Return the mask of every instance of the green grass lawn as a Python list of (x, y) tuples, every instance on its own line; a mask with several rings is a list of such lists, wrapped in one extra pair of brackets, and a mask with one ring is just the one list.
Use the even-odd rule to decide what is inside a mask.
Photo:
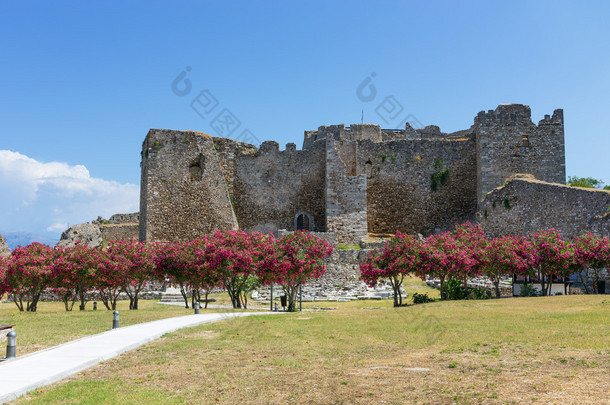
[[(90, 301), (87, 305), (85, 311), (79, 311), (76, 305), (74, 311), (66, 312), (62, 302), (40, 302), (37, 312), (20, 312), (14, 303), (0, 303), (0, 324), (14, 324), (18, 343), (18, 356), (53, 346), (86, 336), (106, 331), (112, 327), (113, 311), (109, 311), (98, 301), (98, 311), (93, 311), (93, 306)], [(139, 300), (139, 310), (129, 310), (129, 301), (119, 301), (117, 307), (120, 313), (120, 326), (124, 326), (178, 316), (194, 314), (192, 309), (186, 309), (182, 306), (165, 305), (159, 304), (159, 300)], [(230, 300), (223, 294), (217, 294), (219, 304), (230, 304)], [(212, 312), (227, 311), (226, 309), (202, 309), (202, 311)], [(0, 350), (5, 351), (4, 346)], [(4, 357), (3, 351), (0, 357)]]
[[(181, 330), (90, 369), (68, 380), (29, 394), (18, 402), (75, 404), (79, 403), (223, 403), (317, 403), (321, 404), (384, 403), (604, 403), (610, 386), (610, 298), (606, 296), (560, 296), (551, 297), (442, 302), (394, 308), (391, 301), (317, 302), (304, 304), (305, 312), (234, 319)], [(407, 282), (407, 290), (435, 293), (414, 279)], [(57, 318), (70, 316), (58, 311)], [(186, 311), (176, 307), (165, 311)]]

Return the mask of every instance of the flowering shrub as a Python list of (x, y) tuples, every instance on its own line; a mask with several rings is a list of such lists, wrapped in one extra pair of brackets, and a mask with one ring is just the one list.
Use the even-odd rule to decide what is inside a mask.
[(586, 293), (590, 293), (588, 282), (591, 278), (596, 287), (601, 279), (601, 273), (604, 268), (610, 268), (610, 240), (607, 238), (598, 237), (590, 233), (588, 233), (574, 239), (575, 247), (576, 259), (584, 271), (579, 271), (578, 274)]
[(506, 237), (496, 238), (490, 241), (481, 252), (482, 272), (493, 282), (496, 296), (498, 299), (501, 295), (499, 286), (501, 277), (508, 274), (526, 274), (530, 268), (530, 264), (532, 260), (530, 244), (528, 238), (505, 236)]
[(465, 285), (467, 279), (484, 274), (492, 280), (495, 288), (496, 296), (500, 296), (499, 284), (502, 276), (511, 274), (526, 275), (538, 279), (542, 287), (542, 294), (546, 295), (550, 293), (553, 281), (558, 277), (567, 277), (588, 267), (601, 269), (610, 266), (610, 242), (608, 238), (598, 237), (588, 234), (576, 239), (573, 243), (562, 238), (559, 232), (554, 229), (536, 232), (528, 237), (505, 237), (488, 240), (480, 227), (468, 223), (456, 226), (454, 232), (444, 232), (431, 235), (419, 244), (399, 233), (385, 245), (381, 251), (373, 251), (361, 265), (362, 279), (372, 286), (381, 278), (388, 279), (395, 290), (395, 305), (400, 305), (400, 300), (396, 299), (402, 278), (408, 273), (421, 277), (432, 276), (440, 279), (442, 299), (454, 298), (465, 295), (472, 296), (471, 292), (467, 294), (459, 292), (456, 286)]
[(0, 301), (6, 292), (5, 289), (5, 279), (6, 269), (8, 264), (8, 260), (0, 256)]
[(394, 307), (402, 306), (402, 296), (400, 290), (403, 280), (406, 275), (419, 273), (422, 264), (421, 260), (422, 243), (414, 237), (406, 234), (398, 233), (386, 243), (381, 251), (372, 251), (365, 261), (360, 264), (361, 274), (362, 280), (367, 283), (370, 287), (374, 287), (380, 279), (388, 279), (393, 287), (394, 295)]
[(205, 262), (200, 261), (197, 252), (201, 250), (205, 251), (207, 239), (200, 239), (181, 243), (177, 242), (158, 246), (155, 259), (155, 263), (158, 273), (163, 274), (170, 279), (171, 284), (180, 288), (181, 293), (185, 302), (185, 307), (188, 308), (188, 299), (187, 294), (190, 289), (193, 304), (200, 299), (199, 293), (201, 290), (205, 291), (206, 297), (205, 304), (207, 308), (207, 296), (210, 290), (221, 283), (219, 278), (214, 276)]
[(108, 249), (109, 254), (113, 257), (117, 259), (125, 275), (122, 279), (123, 289), (130, 298), (130, 304), (128, 308), (138, 310), (138, 304), (139, 294), (147, 283), (152, 280), (161, 278), (157, 271), (154, 262), (156, 245), (151, 243), (144, 243), (134, 239), (126, 241), (122, 240), (117, 241), (113, 241)]
[(42, 293), (49, 285), (52, 277), (53, 267), (53, 250), (48, 246), (38, 243), (34, 243), (24, 247), (19, 246), (13, 251), (5, 272), (4, 289), (7, 293), (11, 294), (14, 301), (20, 311), (25, 311), (36, 312), (38, 302)]
[(268, 284), (273, 283), (280, 284), (288, 301), (288, 311), (295, 311), (296, 294), (301, 286), (311, 279), (317, 279), (325, 273), (324, 259), (332, 254), (333, 248), (327, 241), (316, 237), (305, 231), (298, 231), (282, 236), (275, 244), (271, 243), (265, 247), (270, 254), (265, 257), (259, 268), (259, 278)]
[(99, 297), (107, 310), (115, 310), (119, 295), (124, 291), (124, 287), (128, 282), (129, 274), (127, 271), (126, 258), (116, 249), (113, 250), (103, 250), (97, 252), (99, 263), (94, 281), (94, 287), (97, 291)]
[[(301, 285), (325, 274), (324, 259), (334, 251), (329, 243), (306, 232), (295, 232), (277, 239), (270, 235), (240, 231), (217, 231), (213, 235), (194, 241), (165, 244), (143, 243), (136, 240), (110, 242), (107, 250), (90, 248), (80, 243), (71, 248), (53, 248), (37, 243), (15, 249), (9, 258), (0, 258), (0, 297), (8, 292), (20, 311), (35, 311), (42, 292), (47, 288), (59, 295), (68, 311), (80, 300), (80, 308), (84, 309), (90, 293), (95, 290), (107, 309), (116, 309), (116, 301), (123, 290), (130, 297), (130, 309), (137, 309), (139, 295), (148, 281), (170, 279), (171, 283), (180, 287), (188, 307), (187, 292), (192, 291), (193, 301), (200, 299), (200, 290), (207, 295), (215, 286), (227, 289), (235, 308), (246, 308), (248, 293), (262, 284), (280, 284), (289, 301), (288, 310), (294, 310), (296, 293)], [(467, 224), (458, 225), (453, 232), (443, 232), (421, 240), (409, 235), (398, 233), (379, 251), (373, 251), (360, 265), (363, 280), (372, 287), (381, 279), (388, 279), (394, 290), (394, 306), (403, 305), (400, 290), (404, 277), (411, 274), (424, 278), (431, 275), (440, 279), (443, 299), (464, 295), (455, 287), (476, 276), (485, 273), (493, 282), (498, 297), (500, 276), (514, 274), (534, 277), (542, 283), (542, 294), (549, 295), (554, 278), (565, 277), (588, 268), (596, 270), (610, 267), (610, 239), (587, 234), (570, 241), (563, 239), (558, 231), (552, 229), (534, 233), (528, 237), (505, 237), (487, 240), (479, 226)], [(467, 296), (473, 296), (471, 289)]]
[(79, 309), (84, 311), (88, 297), (88, 292), (93, 289), (98, 269), (101, 263), (102, 252), (98, 249), (90, 248), (85, 244), (78, 242), (74, 247), (68, 248), (56, 247), (52, 253), (52, 274), (50, 284), (53, 291), (60, 296), (65, 305), (65, 309), (68, 311), (72, 310), (75, 302), (80, 299), (80, 304)]
[(442, 292), (447, 291), (444, 287), (446, 282), (450, 280), (463, 279), (476, 275), (479, 271), (479, 262), (477, 258), (474, 254), (475, 250), (474, 248), (478, 243), (477, 236), (478, 232), (467, 229), (457, 233), (445, 232), (429, 236), (424, 243), (421, 253), (422, 262), (418, 272), (420, 277), (423, 278), (427, 275), (431, 275), (440, 279), (441, 299), (447, 299)]
[(257, 276), (266, 257), (273, 255), (274, 248), (273, 237), (263, 235), (257, 232), (246, 232), (239, 230), (233, 231), (216, 231), (211, 237), (207, 238), (203, 247), (196, 251), (199, 265), (204, 272), (215, 274), (229, 294), (234, 308), (247, 308), (247, 296), (249, 292), (258, 287), (259, 283)]
[(575, 251), (575, 245), (561, 238), (560, 232), (554, 229), (535, 232), (530, 238), (532, 244), (527, 246), (533, 251), (529, 252), (530, 262), (530, 270), (527, 274), (535, 277), (540, 281), (543, 295), (550, 295), (553, 279), (557, 277), (568, 277), (581, 268), (581, 264), (577, 259)]

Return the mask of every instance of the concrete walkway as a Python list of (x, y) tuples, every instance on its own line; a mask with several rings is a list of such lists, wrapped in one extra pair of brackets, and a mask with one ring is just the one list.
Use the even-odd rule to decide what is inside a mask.
[[(235, 312), (231, 313), (217, 313), (182, 316), (123, 327), (83, 338), (8, 361), (0, 362), (0, 403), (5, 403), (37, 388), (51, 384), (129, 350), (136, 348), (165, 334), (182, 328), (195, 326), (205, 323), (237, 317), (272, 314), (272, 312)], [(19, 349), (17, 340), (17, 352)]]

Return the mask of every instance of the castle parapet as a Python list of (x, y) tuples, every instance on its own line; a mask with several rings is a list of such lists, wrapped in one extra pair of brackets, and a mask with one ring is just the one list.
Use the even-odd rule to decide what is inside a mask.
[(331, 139), (339, 141), (351, 141), (370, 140), (374, 142), (383, 142), (382, 130), (380, 126), (376, 124), (371, 124), (364, 123), (360, 124), (353, 124), (347, 128), (344, 124), (325, 126), (321, 126), (315, 131), (305, 131), (304, 138), (303, 149), (310, 149), (313, 145), (313, 143), (319, 140)]
[(482, 111), (478, 113), (475, 119), (475, 125), (488, 125), (492, 123), (509, 124), (519, 122), (531, 122), (531, 110), (529, 106), (521, 104), (501, 104), (494, 110)]

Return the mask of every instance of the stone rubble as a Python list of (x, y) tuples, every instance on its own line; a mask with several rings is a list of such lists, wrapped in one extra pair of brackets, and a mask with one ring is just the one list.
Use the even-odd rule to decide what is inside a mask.
[(0, 257), (6, 257), (10, 256), (11, 252), (11, 250), (8, 246), (6, 242), (6, 240), (1, 234), (0, 236)]

